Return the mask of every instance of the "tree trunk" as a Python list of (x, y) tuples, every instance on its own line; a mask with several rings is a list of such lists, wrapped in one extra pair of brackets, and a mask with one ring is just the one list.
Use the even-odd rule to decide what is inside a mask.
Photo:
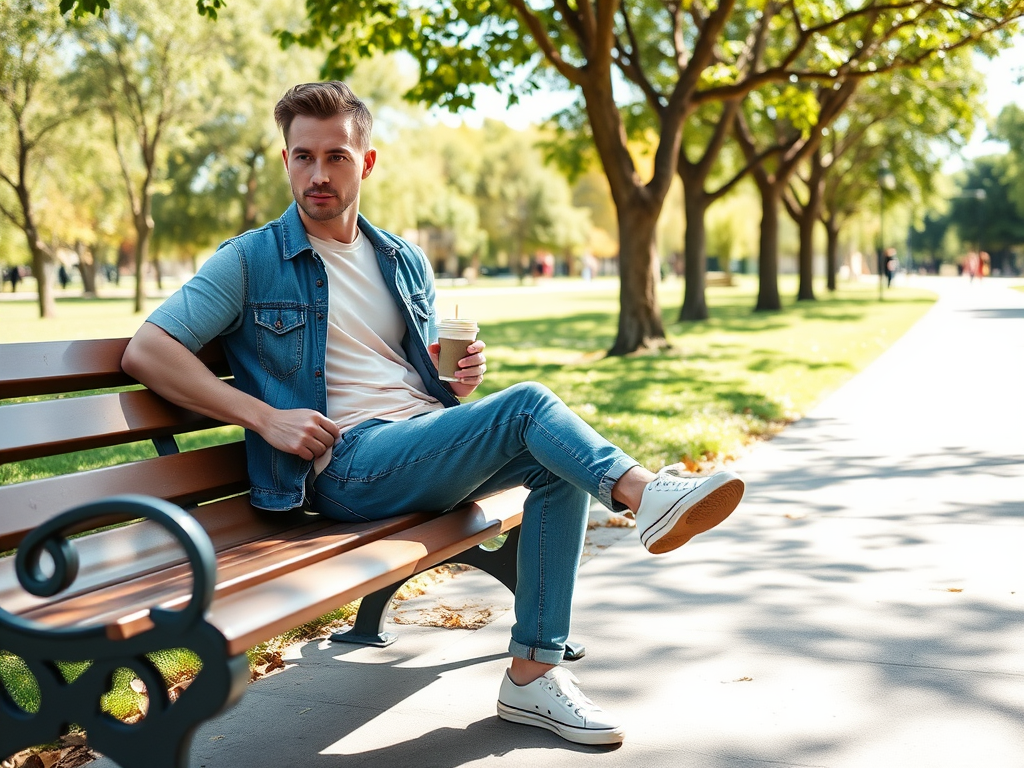
[(679, 315), (679, 321), (700, 321), (707, 320), (709, 315), (706, 299), (706, 220), (707, 200), (702, 186), (683, 183), (685, 225), (684, 246), (684, 266), (685, 278), (683, 303)]
[(78, 257), (78, 266), (79, 272), (82, 278), (84, 295), (92, 297), (96, 297), (96, 276), (97, 268), (95, 255), (94, 251), (86, 247), (83, 242), (77, 241), (75, 245), (75, 250)]
[(40, 238), (33, 217), (31, 209), (27, 201), (23, 201), (24, 224), (23, 228), (31, 256), (33, 274), (37, 282), (39, 314), (40, 318), (51, 318), (56, 316), (56, 309), (54, 289), (54, 259)]
[(146, 265), (148, 260), (149, 244), (152, 227), (145, 216), (136, 216), (136, 242), (134, 252), (134, 266), (136, 274), (136, 281), (134, 301), (134, 313), (140, 313), (144, 312), (145, 289), (144, 291)]
[(800, 243), (799, 266), (800, 278), (797, 298), (801, 301), (815, 301), (813, 286), (814, 229), (820, 215), (824, 193), (825, 169), (820, 152), (816, 150), (812, 157), (811, 168), (808, 181), (808, 200), (799, 216)]
[(812, 212), (810, 204), (801, 213), (799, 220), (799, 283), (797, 301), (815, 301), (813, 286), (813, 242), (814, 228), (817, 218), (816, 214)]
[(648, 183), (642, 183), (629, 151), (627, 136), (612, 90), (610, 72), (602, 75), (591, 73), (591, 80), (583, 85), (583, 94), (596, 148), (605, 171), (616, 210), (619, 229), (620, 313), (617, 337), (608, 355), (625, 355), (644, 348), (662, 348), (667, 346), (656, 290), (656, 224), (675, 173), (680, 143), (684, 112), (676, 106), (662, 114), (658, 147), (655, 154), (653, 175)]
[(240, 233), (246, 232), (255, 227), (258, 213), (256, 201), (258, 186), (258, 173), (257, 168), (259, 155), (254, 151), (250, 153), (246, 164), (248, 171), (245, 194), (243, 202), (243, 218)]
[(826, 224), (827, 244), (826, 248), (827, 268), (827, 287), (829, 292), (835, 292), (837, 288), (836, 278), (838, 269), (838, 259), (839, 229), (834, 219), (830, 219)]
[(56, 316), (56, 309), (54, 289), (54, 261), (50, 254), (43, 250), (38, 242), (30, 244), (32, 260), (32, 270), (37, 282), (39, 313), (40, 318), (51, 318)]
[(607, 355), (612, 356), (628, 354), (640, 349), (663, 348), (668, 346), (656, 293), (655, 266), (657, 259), (655, 240), (657, 213), (647, 210), (640, 204), (619, 207), (618, 222), (619, 226), (620, 310), (617, 338)]
[(775, 185), (761, 186), (762, 210), (762, 217), (760, 229), (759, 258), (759, 291), (754, 311), (776, 311), (782, 309), (778, 286), (779, 197), (779, 190)]

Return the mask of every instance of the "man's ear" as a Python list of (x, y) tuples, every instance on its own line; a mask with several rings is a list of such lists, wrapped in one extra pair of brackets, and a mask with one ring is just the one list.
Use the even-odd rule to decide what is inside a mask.
[(285, 169), (288, 170), (288, 150), (286, 146), (282, 151), (282, 157)]
[(367, 150), (364, 156), (363, 170), (361, 178), (366, 179), (371, 173), (376, 161), (377, 152), (373, 147)]

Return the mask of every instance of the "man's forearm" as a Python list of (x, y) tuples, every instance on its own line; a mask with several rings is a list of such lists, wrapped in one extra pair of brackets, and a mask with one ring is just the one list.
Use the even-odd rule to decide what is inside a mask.
[(156, 325), (145, 323), (129, 344), (122, 359), (122, 369), (168, 401), (198, 413), (257, 432), (267, 443), (280, 450), (311, 461), (329, 449), (340, 434), (337, 425), (318, 411), (304, 408), (281, 410), (239, 390), (218, 378), (189, 350)]
[(123, 370), (161, 396), (177, 405), (224, 422), (259, 431), (269, 406), (218, 378), (199, 359), (180, 343), (156, 325), (145, 323), (131, 340), (122, 359)]

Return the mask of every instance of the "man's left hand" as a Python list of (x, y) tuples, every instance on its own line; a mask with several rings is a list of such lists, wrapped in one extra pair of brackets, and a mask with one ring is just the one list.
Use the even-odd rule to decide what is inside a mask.
[[(467, 356), (458, 361), (459, 370), (454, 375), (460, 380), (456, 382), (447, 382), (456, 396), (463, 398), (471, 394), (482, 382), (486, 369), (486, 358), (482, 351), (486, 348), (486, 343), (481, 340), (476, 340), (467, 347)], [(438, 364), (438, 359), (440, 346), (437, 342), (428, 346), (428, 351), (436, 368)]]

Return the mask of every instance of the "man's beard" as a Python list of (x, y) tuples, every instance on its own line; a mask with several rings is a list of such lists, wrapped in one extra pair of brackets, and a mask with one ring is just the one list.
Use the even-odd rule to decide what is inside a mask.
[[(322, 222), (331, 220), (341, 215), (351, 207), (357, 198), (353, 195), (349, 198), (341, 198), (334, 189), (310, 187), (300, 195), (293, 194), (298, 204), (310, 219)], [(333, 194), (336, 199), (336, 204), (328, 206), (315, 205), (306, 199), (306, 194)]]

